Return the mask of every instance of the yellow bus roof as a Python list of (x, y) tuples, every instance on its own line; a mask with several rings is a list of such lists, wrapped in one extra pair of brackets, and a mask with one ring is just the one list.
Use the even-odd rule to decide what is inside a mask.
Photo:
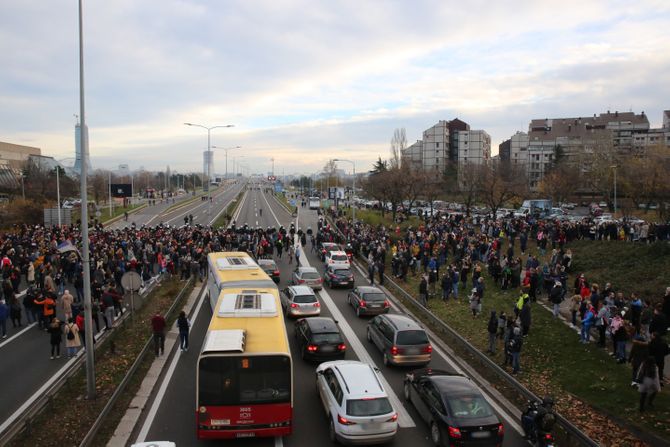
[[(218, 298), (208, 330), (208, 335), (204, 344), (203, 353), (221, 352), (227, 354), (232, 352), (219, 350), (213, 336), (219, 331), (230, 331), (239, 330), (244, 331), (245, 335), (244, 349), (233, 354), (247, 353), (251, 354), (266, 353), (289, 353), (289, 348), (285, 325), (278, 290), (274, 285), (267, 287), (243, 287), (223, 288)], [(234, 309), (235, 305), (234, 301), (242, 296), (249, 297), (258, 297), (260, 303), (263, 298), (262, 311), (258, 310), (259, 314), (264, 312), (264, 316), (257, 315), (251, 316), (237, 316), (236, 312), (246, 312)]]
[(209, 270), (215, 274), (215, 281), (219, 288), (223, 287), (228, 283), (240, 283), (245, 281), (268, 280), (272, 281), (263, 270), (258, 266), (253, 258), (247, 252), (215, 252), (208, 255)]

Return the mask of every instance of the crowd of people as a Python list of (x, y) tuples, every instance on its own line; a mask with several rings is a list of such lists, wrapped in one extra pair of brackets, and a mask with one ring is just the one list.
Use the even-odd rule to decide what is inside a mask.
[[(608, 283), (603, 288), (572, 271), (573, 256), (568, 243), (576, 239), (620, 239), (617, 235), (634, 234), (630, 239), (667, 240), (668, 225), (658, 225), (647, 228), (638, 236), (639, 227), (628, 227), (614, 222), (595, 227), (591, 224), (509, 218), (469, 218), (456, 214), (427, 218), (420, 226), (401, 231), (399, 227), (370, 226), (332, 214), (333, 222), (339, 232), (325, 224), (324, 238), (348, 245), (367, 262), (370, 271), (379, 272), (381, 284), (388, 252), (392, 276), (402, 283), (412, 276), (418, 280), (417, 298), (422, 305), (430, 307), (434, 298), (446, 303), (454, 300), (468, 303), (473, 319), (480, 316), (487, 286), (520, 291), (513, 307), (491, 312), (486, 328), (489, 336), (488, 351), (494, 355), (498, 342), (502, 341), (505, 365), (510, 364), (514, 373), (519, 372), (523, 340), (531, 332), (533, 303), (539, 299), (547, 302), (556, 318), (565, 313), (569, 324), (580, 331), (579, 340), (583, 343), (594, 341), (601, 347), (609, 346), (610, 353), (617, 362), (631, 364), (633, 384), (639, 387), (641, 395), (640, 411), (645, 409), (643, 396), (650, 402), (663, 384), (665, 358), (670, 352), (666, 338), (670, 316), (670, 288), (656, 297), (642, 299), (634, 293), (626, 295)], [(487, 271), (491, 279), (487, 284), (481, 274)]]

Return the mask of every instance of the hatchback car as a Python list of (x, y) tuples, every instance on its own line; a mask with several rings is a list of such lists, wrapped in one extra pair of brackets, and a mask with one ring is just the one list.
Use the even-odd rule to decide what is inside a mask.
[(285, 313), (288, 317), (309, 316), (316, 316), (320, 315), (320, 304), (316, 296), (311, 288), (307, 286), (289, 286), (282, 291), (281, 298), (282, 307)]
[(350, 361), (341, 360), (323, 363), (316, 368), (316, 387), (328, 419), (330, 440), (344, 443), (361, 444), (373, 444), (389, 442), (395, 437), (398, 427), (398, 416), (390, 401), (378, 375), (378, 371), (368, 364), (357, 361)]
[(259, 259), (257, 262), (258, 264), (272, 280), (276, 283), (280, 283), (280, 271), (276, 264), (274, 260), (270, 259)]
[(316, 268), (310, 267), (300, 267), (294, 271), (292, 277), (292, 283), (295, 285), (304, 285), (312, 287), (315, 290), (322, 290), (322, 279), (318, 272)]
[(353, 289), (348, 295), (348, 304), (354, 308), (357, 316), (368, 315), (377, 315), (383, 313), (388, 313), (390, 308), (390, 304), (385, 294), (379, 288), (368, 286), (361, 286)]
[(383, 355), (383, 361), (385, 365), (409, 365), (426, 364), (430, 362), (432, 354), (432, 347), (424, 330), (412, 319), (403, 315), (393, 314), (386, 314), (377, 316), (370, 321), (367, 328), (367, 339), (376, 345)]
[(331, 251), (327, 253), (325, 259), (324, 263), (326, 267), (333, 266), (345, 267), (350, 268), (350, 263), (349, 258), (345, 251)]
[(407, 374), (404, 381), (404, 398), (413, 404), (424, 421), (430, 425), (431, 438), (436, 446), (502, 446), (504, 435), (504, 426), (476, 385), (467, 377), (439, 370), (423, 369)]
[(295, 327), (295, 337), (301, 353), (302, 358), (308, 360), (331, 360), (344, 358), (346, 350), (346, 345), (338, 327), (336, 323), (332, 318), (324, 317), (314, 317), (310, 318), (302, 318), (297, 321)]
[(337, 286), (348, 287), (354, 287), (354, 277), (353, 273), (350, 268), (337, 266), (338, 265), (333, 265), (328, 267), (324, 273), (323, 282), (333, 288)]

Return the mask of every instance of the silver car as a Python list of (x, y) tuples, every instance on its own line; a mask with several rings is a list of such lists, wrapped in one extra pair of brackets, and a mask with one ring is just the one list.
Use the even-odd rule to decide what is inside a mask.
[(307, 286), (289, 286), (282, 291), (281, 296), (281, 300), (285, 315), (289, 317), (295, 317), (320, 316), (320, 304), (313, 290)]
[(299, 267), (293, 272), (292, 279), (292, 284), (297, 285), (303, 285), (308, 286), (315, 290), (321, 290), (323, 286), (321, 277), (319, 273), (316, 268), (310, 267)]

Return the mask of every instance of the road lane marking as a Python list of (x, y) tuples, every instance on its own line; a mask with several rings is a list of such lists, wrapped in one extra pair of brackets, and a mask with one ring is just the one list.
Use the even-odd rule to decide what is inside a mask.
[[(180, 349), (173, 357), (171, 363), (155, 398), (135, 442), (138, 443), (144, 442), (154, 420), (165, 395), (170, 382), (182, 353)], [(203, 303), (209, 300), (205, 300), (206, 293), (202, 293), (200, 300), (195, 309), (195, 315), (192, 322), (191, 330), (194, 328), (199, 316), (200, 310)], [(178, 338), (174, 343), (175, 345)]]
[[(338, 321), (338, 325), (348, 340), (357, 357), (363, 362), (375, 367), (380, 371), (379, 377), (382, 382), (392, 404), (398, 414), (398, 425), (404, 428), (415, 427), (416, 425), (406, 409), (385, 378), (382, 371), (378, 367), (353, 330), (329, 294), (323, 288), (319, 293), (321, 300), (325, 303), (334, 319)], [(300, 256), (299, 260), (300, 264), (310, 267), (310, 265), (305, 256)], [(305, 254), (304, 248), (300, 250)], [(299, 245), (299, 241), (295, 244)]]
[(1, 343), (0, 344), (0, 348), (1, 348), (12, 341), (13, 340), (17, 338), (24, 333), (36, 325), (38, 323), (31, 323), (28, 325), (23, 329), (10, 337)]

